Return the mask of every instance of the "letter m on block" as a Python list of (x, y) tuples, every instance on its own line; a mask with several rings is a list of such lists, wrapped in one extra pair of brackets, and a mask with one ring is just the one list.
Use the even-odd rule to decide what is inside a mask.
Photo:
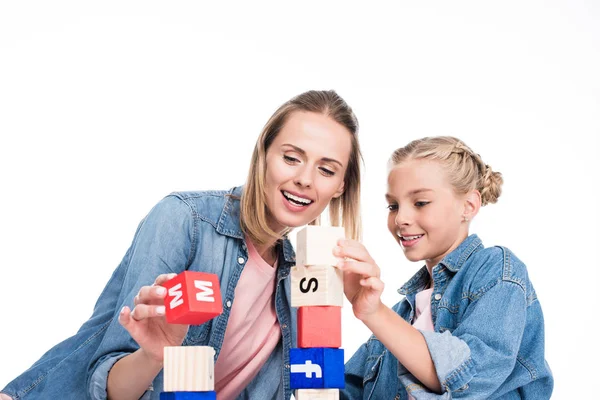
[(182, 285), (183, 284), (179, 283), (169, 289), (168, 293), (172, 298), (169, 305), (170, 309), (173, 309), (179, 306), (184, 303), (184, 302), (182, 298), (183, 296)]
[(214, 292), (212, 288), (212, 282), (208, 281), (203, 281), (195, 280), (194, 283), (195, 287), (201, 291), (196, 293), (196, 300), (206, 302), (215, 302), (214, 296)]
[(161, 285), (167, 289), (167, 294), (164, 300), (166, 311), (166, 319), (168, 323), (179, 324), (199, 325), (221, 314), (222, 312), (222, 302), (219, 282), (219, 278), (216, 274), (193, 271), (185, 271)]

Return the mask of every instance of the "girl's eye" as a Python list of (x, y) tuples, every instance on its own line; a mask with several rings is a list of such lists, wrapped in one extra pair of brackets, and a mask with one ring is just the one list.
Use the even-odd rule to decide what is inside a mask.
[(396, 211), (398, 209), (398, 205), (396, 204), (389, 204), (387, 207), (388, 210), (391, 211)]
[(288, 163), (292, 164), (298, 162), (299, 160), (293, 157), (287, 155), (283, 155), (283, 159)]
[(336, 173), (335, 172), (323, 167), (320, 167), (320, 169), (324, 174), (324, 175), (328, 176), (332, 176)]
[(420, 202), (416, 202), (415, 205), (418, 208), (424, 207), (426, 205), (430, 203), (431, 202), (422, 201), (418, 201)]

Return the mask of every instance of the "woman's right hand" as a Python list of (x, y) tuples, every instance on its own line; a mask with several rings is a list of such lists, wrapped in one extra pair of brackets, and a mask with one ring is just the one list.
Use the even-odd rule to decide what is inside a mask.
[(121, 311), (119, 317), (120, 324), (125, 328), (147, 356), (156, 361), (162, 363), (164, 346), (180, 346), (187, 335), (189, 325), (166, 323), (164, 301), (167, 291), (162, 285), (177, 274), (163, 274), (158, 276), (152, 286), (143, 286), (135, 297), (133, 311), (126, 306)]

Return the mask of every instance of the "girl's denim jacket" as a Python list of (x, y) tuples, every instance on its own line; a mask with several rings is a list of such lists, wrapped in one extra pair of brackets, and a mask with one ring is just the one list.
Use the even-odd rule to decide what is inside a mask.
[[(436, 394), (425, 387), (373, 336), (360, 348), (346, 364), (346, 387), (340, 396), (344, 399), (408, 399), (408, 392), (416, 399), (549, 399), (553, 388), (553, 377), (544, 356), (544, 325), (542, 311), (524, 264), (507, 249), (502, 247), (484, 248), (480, 239), (472, 234), (432, 269), (433, 287), (431, 306), (434, 332), (422, 331), (435, 367), (442, 390), (442, 394)], [(392, 308), (408, 323), (413, 322), (416, 293), (425, 288), (429, 280), (428, 270), (424, 266), (399, 291), (405, 298)]]
[[(223, 313), (207, 323), (191, 327), (182, 345), (206, 345), (214, 347), (217, 358), (222, 344), (237, 284), (248, 257), (248, 252), (240, 226), (240, 197), (243, 189), (239, 187), (226, 191), (214, 191), (173, 193), (157, 204), (139, 225), (132, 244), (97, 301), (92, 316), (75, 335), (58, 344), (46, 353), (29, 369), (6, 386), (2, 392), (16, 399), (106, 399), (107, 374), (117, 360), (135, 351), (139, 347), (117, 320), (122, 306), (132, 307), (134, 297), (142, 285), (151, 285), (159, 274), (180, 272), (189, 270), (213, 273), (219, 275), (223, 306)], [(289, 399), (291, 394), (289, 386), (289, 349), (295, 341), (295, 313), (291, 313), (290, 283), (288, 276), (296, 258), (290, 240), (284, 239), (279, 247), (277, 282), (275, 294), (276, 312), (282, 335), (280, 342), (257, 375), (240, 395), (238, 399)], [(141, 399), (158, 399), (163, 387), (162, 371)]]

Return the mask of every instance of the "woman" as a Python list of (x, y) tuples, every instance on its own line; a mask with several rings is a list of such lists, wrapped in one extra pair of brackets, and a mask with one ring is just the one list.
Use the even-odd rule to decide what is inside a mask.
[[(345, 226), (347, 238), (358, 238), (360, 233), (359, 203), (360, 189), (360, 150), (357, 138), (358, 123), (350, 107), (334, 91), (308, 91), (282, 105), (267, 122), (255, 146), (246, 185), (226, 191), (172, 193), (157, 204), (140, 224), (131, 246), (98, 300), (92, 317), (82, 326), (77, 334), (54, 347), (29, 369), (3, 389), (3, 399), (63, 398), (158, 399), (162, 388), (162, 352), (164, 346), (191, 345), (207, 345), (215, 348), (217, 359), (215, 366), (215, 388), (220, 398), (263, 399), (290, 397), (289, 378), (289, 349), (295, 341), (295, 313), (291, 312), (289, 272), (296, 256), (286, 235), (292, 228), (317, 222), (324, 209), (329, 205), (332, 224)], [(170, 325), (165, 322), (162, 300), (165, 294), (161, 283), (183, 270), (210, 272), (219, 275), (224, 311), (220, 316), (200, 326)]]

